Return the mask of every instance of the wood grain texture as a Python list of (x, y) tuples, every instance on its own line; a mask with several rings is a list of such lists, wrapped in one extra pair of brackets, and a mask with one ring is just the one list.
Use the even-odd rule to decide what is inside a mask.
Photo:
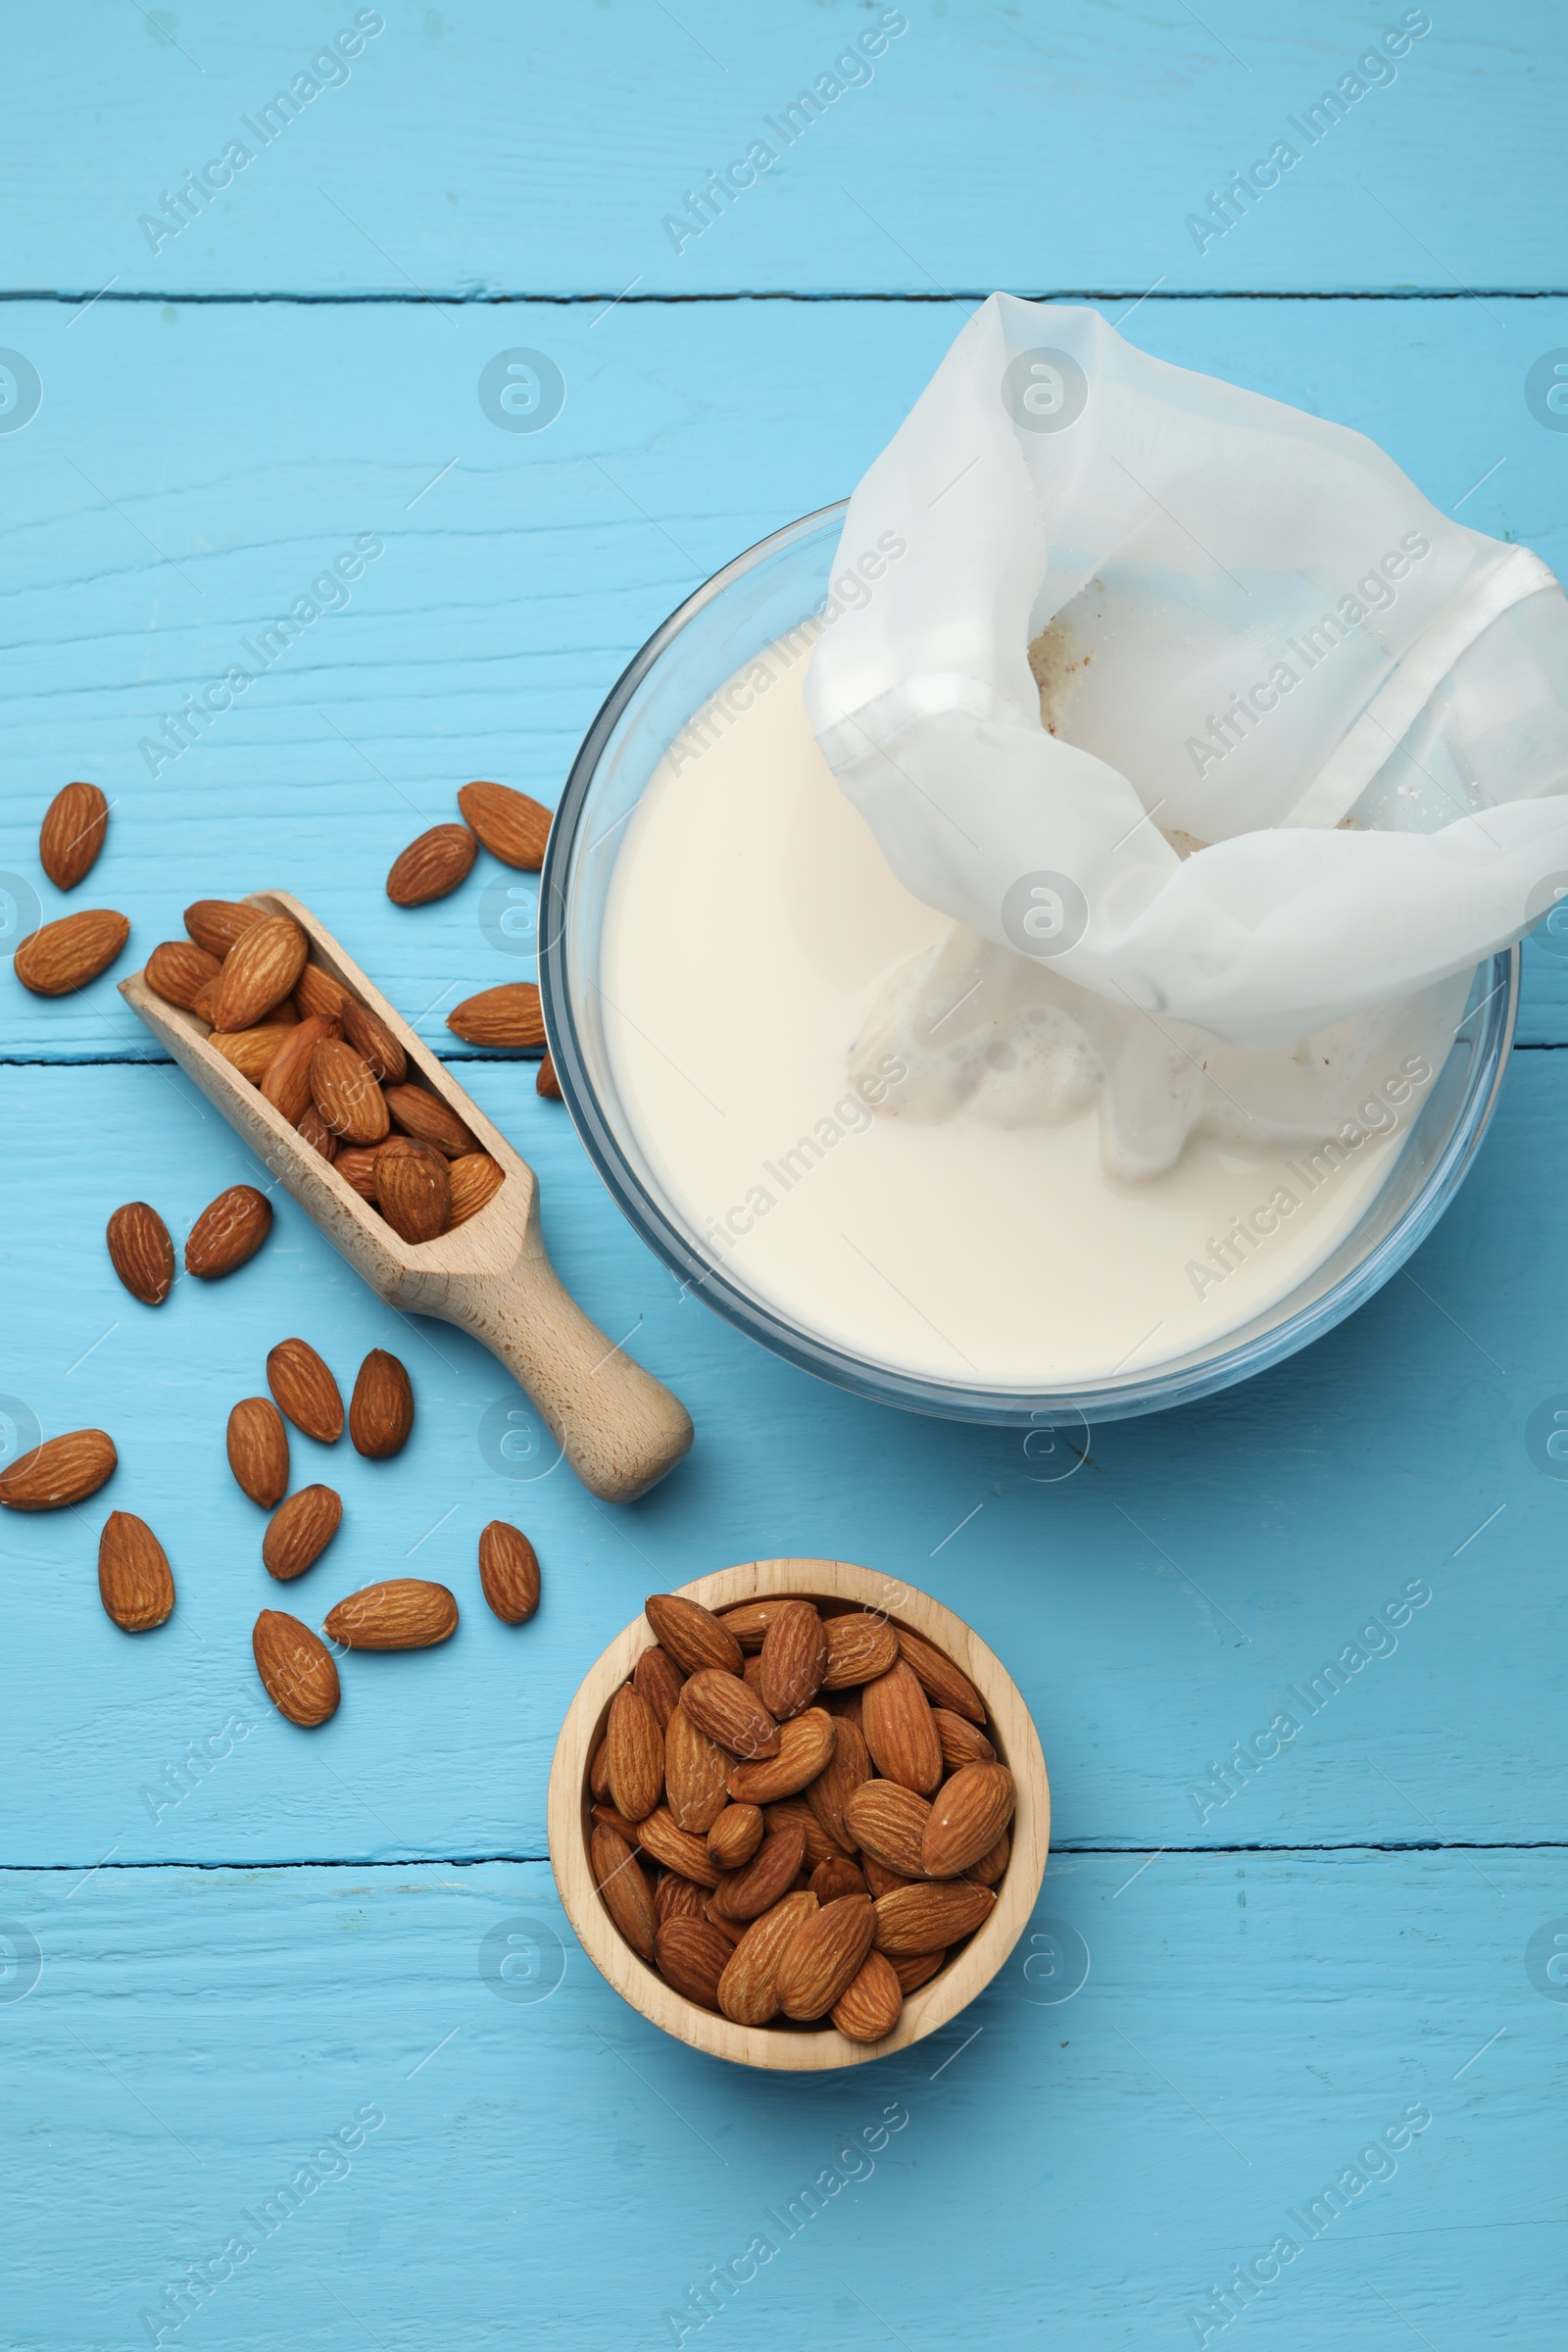
[(852, 2066), (893, 2055), (940, 2031), (965, 2008), (1005, 1964), (1036, 1903), (1050, 1846), (1050, 1790), (1039, 1737), (1005, 1665), (952, 1612), (907, 1583), (835, 1559), (772, 1558), (736, 1565), (678, 1589), (715, 1613), (754, 1599), (788, 1595), (854, 1603), (922, 1636), (968, 1675), (982, 1695), (998, 1756), (1012, 1772), (1016, 1788), (1010, 1857), (994, 1912), (940, 1975), (908, 1996), (894, 2032), (873, 2045), (855, 2041), (833, 2028), (799, 2033), (740, 2026), (684, 1998), (636, 1956), (606, 1912), (592, 1868), (589, 1765), (602, 1738), (612, 1700), (655, 1637), (644, 1615), (625, 1628), (595, 1662), (567, 1709), (552, 1764), (549, 1797), (550, 1848), (559, 1895), (580, 1944), (610, 1984), (657, 2027), (700, 2051), (764, 2071), (808, 2073)]

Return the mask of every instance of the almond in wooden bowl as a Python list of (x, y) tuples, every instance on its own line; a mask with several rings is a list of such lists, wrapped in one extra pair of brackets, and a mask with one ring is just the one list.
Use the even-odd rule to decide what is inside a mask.
[[(577, 1691), (557, 1741), (549, 1792), (549, 1843), (559, 1892), (583, 1950), (619, 1994), (664, 2031), (710, 2054), (764, 2069), (808, 2072), (852, 2065), (906, 2047), (944, 2027), (997, 1976), (1029, 1921), (1042, 1884), (1049, 1843), (1049, 1787), (1040, 1741), (1019, 1692), (1000, 1661), (959, 1619), (928, 1596), (851, 1563), (792, 1557), (739, 1565), (660, 1597), (606, 1649)], [(714, 1737), (731, 1722), (756, 1728), (743, 1674), (786, 1600), (815, 1608), (828, 1640), (818, 1644), (803, 1608), (789, 1611), (772, 1693), (783, 1706), (805, 1701), (811, 1679), (836, 1653), (830, 1628), (853, 1614), (856, 1659), (891, 1678), (872, 1710), (884, 1762), (880, 1771), (855, 1720), (812, 1699), (778, 1727), (779, 1756), (749, 1760)], [(664, 1735), (665, 1791), (636, 1823), (616, 1816), (625, 1855), (605, 1838), (606, 1799), (590, 1786), (614, 1702), (647, 1659), (675, 1690)], [(729, 1811), (760, 1806), (765, 1831), (745, 1860), (719, 1830), (720, 1859), (710, 1853), (709, 1834), (726, 1818), (720, 1782), (700, 1830), (678, 1826), (694, 1757), (711, 1750), (714, 1776), (729, 1762)], [(930, 1778), (931, 1678), (984, 1718), (961, 1717), (969, 1737), (927, 1795), (910, 1784)], [(799, 1844), (808, 1877), (763, 1887), (759, 1866)], [(754, 1795), (748, 1775), (797, 1782), (796, 1748), (817, 1777), (785, 1796)], [(899, 1871), (881, 1865), (853, 1826), (862, 1817), (876, 1826), (879, 1846), (898, 1829)], [(872, 1640), (868, 1620), (910, 1638), (909, 1654)], [(727, 1710), (712, 1685), (728, 1676), (738, 1686)], [(652, 1794), (650, 1771), (635, 1790), (639, 1806)], [(679, 1913), (683, 1942), (663, 1929)]]

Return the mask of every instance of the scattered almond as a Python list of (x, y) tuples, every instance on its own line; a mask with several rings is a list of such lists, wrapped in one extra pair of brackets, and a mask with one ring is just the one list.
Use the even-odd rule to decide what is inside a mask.
[(190, 940), (165, 942), (155, 947), (145, 965), (143, 977), (154, 992), (167, 1002), (184, 1009), (193, 1009), (203, 990), (212, 987), (220, 969), (220, 960)]
[(462, 788), (457, 795), (460, 809), (484, 847), (504, 863), (521, 870), (538, 870), (542, 865), (552, 813), (534, 799), (516, 790), (492, 782), (474, 781)]
[(340, 1690), (336, 1667), (329, 1651), (314, 1633), (296, 1618), (283, 1612), (265, 1610), (258, 1617), (253, 1634), (253, 1651), (258, 1672), (271, 1701), (286, 1718), (304, 1728), (315, 1728), (329, 1718), (339, 1705)]
[(478, 1563), (481, 1588), (485, 1600), (496, 1617), (508, 1624), (519, 1624), (532, 1617), (539, 1605), (541, 1590), (540, 1568), (534, 1546), (524, 1534), (509, 1523), (494, 1519), (481, 1532), (478, 1542)]
[(115, 1209), (108, 1222), (106, 1238), (113, 1268), (125, 1289), (145, 1304), (158, 1306), (167, 1298), (175, 1279), (175, 1258), (172, 1239), (162, 1217), (147, 1202), (133, 1201)]
[(128, 1512), (117, 1511), (111, 1514), (101, 1533), (98, 1556), (99, 1589), (103, 1606), (114, 1622), (128, 1633), (151, 1630), (165, 1623), (174, 1607), (174, 1583), (164, 1548), (145, 1522)]
[(185, 1271), (202, 1280), (216, 1280), (227, 1275), (249, 1260), (266, 1241), (272, 1221), (272, 1210), (266, 1197), (254, 1187), (239, 1184), (224, 1191), (198, 1217), (184, 1248)]
[(83, 910), (41, 926), (17, 948), (12, 961), (17, 978), (32, 993), (53, 998), (73, 993), (100, 975), (118, 958), (130, 935), (129, 919), (113, 910)]
[(458, 1603), (449, 1590), (436, 1583), (408, 1578), (390, 1580), (363, 1589), (335, 1605), (323, 1623), (329, 1637), (357, 1649), (387, 1651), (426, 1647), (446, 1641), (456, 1630), (459, 1620)]
[(251, 1499), (263, 1507), (272, 1509), (287, 1492), (290, 1450), (282, 1419), (271, 1399), (253, 1396), (234, 1405), (228, 1418), (226, 1440), (228, 1462), (238, 1485)]
[(464, 1042), (482, 1047), (532, 1050), (544, 1046), (545, 1036), (539, 990), (534, 983), (518, 982), (497, 986), (462, 1002), (447, 1017), (447, 1026)]
[(315, 1563), (338, 1530), (343, 1515), (340, 1495), (324, 1485), (312, 1485), (287, 1497), (275, 1511), (264, 1538), (262, 1551), (265, 1568), (278, 1581), (292, 1581)]
[(468, 874), (479, 847), (476, 834), (464, 824), (450, 823), (433, 827), (416, 839), (398, 856), (386, 879), (386, 895), (396, 905), (408, 907), (428, 904), (452, 893)]
[(228, 952), (212, 995), (214, 1026), (230, 1032), (253, 1026), (290, 996), (305, 966), (309, 947), (303, 930), (287, 916), (270, 914), (247, 929)]
[(47, 1440), (22, 1456), (0, 1476), (0, 1504), (18, 1510), (38, 1511), (76, 1505), (100, 1488), (114, 1472), (119, 1459), (112, 1440), (101, 1430), (85, 1429)]
[(64, 786), (51, 803), (42, 821), (39, 839), (39, 859), (47, 876), (62, 892), (74, 888), (85, 877), (103, 849), (110, 807), (101, 789), (92, 783), (73, 782)]
[(344, 1408), (336, 1380), (319, 1353), (302, 1339), (290, 1338), (276, 1344), (269, 1352), (266, 1368), (269, 1387), (279, 1409), (304, 1434), (320, 1443), (335, 1444), (344, 1428)]
[(349, 1431), (355, 1449), (364, 1456), (382, 1460), (396, 1454), (407, 1442), (414, 1426), (415, 1410), (412, 1385), (404, 1364), (387, 1350), (373, 1349), (364, 1360), (352, 1395), (349, 1413)]
[(679, 1594), (653, 1594), (645, 1601), (645, 1615), (657, 1641), (687, 1675), (710, 1667), (739, 1676), (744, 1662), (740, 1645), (715, 1615), (701, 1604)]

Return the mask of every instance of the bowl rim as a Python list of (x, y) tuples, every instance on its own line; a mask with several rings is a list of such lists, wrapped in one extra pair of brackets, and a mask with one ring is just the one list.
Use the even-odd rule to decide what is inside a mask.
[(767, 2071), (815, 2072), (858, 2065), (894, 2054), (939, 2031), (987, 1986), (1005, 1963), (1034, 1912), (1050, 1849), (1050, 1788), (1041, 1741), (1023, 1697), (999, 1657), (964, 1622), (926, 1592), (853, 1563), (809, 1557), (780, 1557), (737, 1564), (674, 1589), (716, 1612), (754, 1598), (798, 1593), (871, 1608), (940, 1647), (976, 1685), (1017, 1788), (1011, 1849), (993, 1913), (939, 1975), (906, 1997), (896, 2029), (880, 2042), (857, 2043), (831, 2027), (815, 2031), (743, 2027), (683, 1997), (624, 1941), (600, 1898), (589, 1859), (587, 1772), (611, 1699), (656, 1637), (642, 1613), (610, 1643), (584, 1677), (563, 1721), (553, 1756), (548, 1794), (548, 1841), (557, 1889), (581, 1949), (617, 1993), (650, 2022), (702, 2052)]
[[(1521, 952), (1517, 943), (1476, 965), (1488, 983), (1473, 1015), (1481, 1021), (1464, 1100), (1453, 1127), (1394, 1225), (1323, 1290), (1276, 1322), (1222, 1338), (1209, 1357), (1066, 1388), (984, 1387), (902, 1369), (811, 1333), (731, 1279), (722, 1265), (708, 1257), (640, 1180), (603, 1109), (578, 1033), (567, 951), (572, 871), (595, 773), (607, 746), (644, 680), (691, 622), (748, 571), (844, 517), (850, 502), (844, 498), (798, 517), (744, 549), (684, 599), (632, 656), (601, 705), (576, 754), (551, 826), (540, 881), (538, 977), (549, 1051), (568, 1114), (590, 1159), (621, 1212), (681, 1287), (761, 1346), (811, 1375), (858, 1396), (942, 1419), (1061, 1432), (1072, 1453), (1086, 1454), (1092, 1425), (1198, 1401), (1273, 1366), (1333, 1330), (1383, 1287), (1429, 1235), (1465, 1177), (1493, 1117), (1509, 1058), (1520, 1000)], [(1363, 1207), (1363, 1220), (1375, 1212), (1382, 1187)], [(1359, 1223), (1336, 1247), (1346, 1250)]]

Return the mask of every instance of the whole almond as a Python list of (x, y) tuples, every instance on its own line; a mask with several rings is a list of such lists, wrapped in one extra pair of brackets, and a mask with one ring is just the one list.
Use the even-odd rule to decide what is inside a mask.
[(650, 1814), (662, 1796), (664, 1774), (664, 1740), (650, 1705), (629, 1686), (624, 1686), (613, 1695), (607, 1726), (608, 1763), (611, 1793), (614, 1805), (627, 1818), (635, 1823)]
[(784, 1598), (753, 1601), (737, 1605), (719, 1613), (719, 1621), (734, 1637), (746, 1653), (760, 1653), (768, 1628), (787, 1604)]
[(140, 1632), (162, 1626), (173, 1609), (175, 1596), (173, 1580), (164, 1548), (146, 1523), (132, 1514), (117, 1510), (107, 1519), (100, 1537), (98, 1562), (100, 1595), (106, 1612), (123, 1631)]
[(497, 986), (462, 1002), (447, 1017), (447, 1026), (464, 1042), (486, 1048), (538, 1049), (546, 1040), (538, 985), (518, 982)]
[(330, 1164), (338, 1155), (337, 1140), (326, 1126), (313, 1101), (296, 1125), (296, 1131), (304, 1142)]
[(923, 1839), (931, 1809), (926, 1799), (894, 1781), (867, 1780), (850, 1795), (844, 1809), (847, 1828), (855, 1844), (864, 1855), (908, 1879), (923, 1876)]
[(330, 1543), (342, 1520), (342, 1502), (336, 1492), (323, 1485), (312, 1485), (287, 1497), (273, 1514), (261, 1546), (265, 1567), (277, 1581), (291, 1581), (309, 1569)]
[(728, 1939), (709, 1921), (674, 1916), (657, 1930), (655, 1955), (660, 1970), (676, 1991), (703, 2008), (717, 2010), (719, 1982), (733, 1952)]
[(536, 1080), (536, 1092), (538, 1096), (559, 1101), (563, 1099), (562, 1090), (552, 1055), (547, 1049), (542, 1058)]
[(450, 1224), (455, 1228), (476, 1214), (500, 1189), (505, 1180), (504, 1171), (494, 1158), (482, 1152), (460, 1154), (449, 1162), (451, 1209)]
[(762, 1842), (764, 1832), (763, 1815), (759, 1807), (726, 1803), (710, 1828), (707, 1841), (710, 1858), (726, 1874), (740, 1870), (754, 1858)]
[(949, 1956), (945, 1947), (928, 1953), (888, 1955), (905, 1998), (940, 1973)]
[(863, 1612), (849, 1612), (826, 1620), (828, 1653), (822, 1688), (833, 1691), (867, 1683), (887, 1672), (899, 1656), (899, 1636), (888, 1620)]
[(922, 1841), (922, 1869), (932, 1879), (953, 1879), (967, 1871), (992, 1850), (1011, 1820), (1015, 1803), (1013, 1775), (1000, 1763), (978, 1763), (961, 1767), (943, 1784), (933, 1799)]
[(415, 1408), (411, 1380), (402, 1362), (388, 1351), (376, 1348), (367, 1355), (357, 1378), (350, 1404), (349, 1431), (356, 1451), (368, 1458), (383, 1459), (396, 1454), (407, 1442), (414, 1426)]
[(192, 1009), (200, 993), (215, 982), (220, 969), (220, 959), (188, 940), (165, 942), (155, 947), (147, 961), (143, 976), (148, 986), (162, 999), (181, 1008)]
[(867, 2043), (881, 2040), (894, 2030), (902, 2013), (904, 1990), (894, 1966), (882, 1953), (872, 1950), (867, 1953), (858, 1972), (834, 2004), (831, 2014), (833, 2025), (850, 2039)]
[(450, 1159), (472, 1153), (479, 1148), (469, 1129), (441, 1099), (424, 1087), (413, 1085), (388, 1085), (384, 1090), (384, 1101), (392, 1122), (402, 1133), (433, 1146)]
[(338, 1023), (320, 1016), (311, 1015), (285, 1030), (285, 1042), (272, 1058), (262, 1080), (262, 1094), (293, 1127), (314, 1105), (312, 1088), (312, 1058), (318, 1043), (339, 1036)]
[(679, 1827), (668, 1808), (662, 1805), (637, 1825), (637, 1841), (641, 1847), (665, 1868), (708, 1889), (716, 1887), (721, 1873), (708, 1856), (705, 1838)]
[(103, 849), (110, 807), (101, 789), (92, 783), (74, 782), (67, 784), (54, 798), (44, 815), (39, 836), (39, 858), (47, 876), (62, 892), (74, 888), (85, 877)]
[(540, 1568), (534, 1546), (525, 1535), (510, 1523), (494, 1519), (481, 1532), (478, 1542), (478, 1562), (481, 1591), (493, 1614), (506, 1624), (519, 1624), (532, 1617), (539, 1605), (541, 1590)]
[(191, 1230), (184, 1249), (185, 1271), (201, 1280), (216, 1280), (227, 1275), (249, 1260), (266, 1241), (272, 1221), (272, 1209), (266, 1197), (254, 1187), (239, 1184), (224, 1191), (202, 1211)]
[(794, 1795), (807, 1787), (827, 1764), (835, 1746), (836, 1725), (823, 1709), (812, 1708), (780, 1727), (778, 1755), (769, 1760), (740, 1763), (731, 1774), (727, 1786), (732, 1801), (765, 1804)]
[(679, 1916), (698, 1918), (704, 1917), (705, 1891), (693, 1882), (671, 1871), (662, 1871), (654, 1893), (656, 1923), (662, 1925), (668, 1918)]
[(336, 1604), (324, 1620), (326, 1634), (353, 1648), (381, 1651), (419, 1648), (445, 1642), (457, 1629), (459, 1612), (455, 1596), (443, 1585), (416, 1579), (395, 1579), (367, 1587)]
[(986, 1887), (961, 1881), (913, 1885), (883, 1895), (876, 1900), (875, 1947), (893, 1958), (943, 1949), (980, 1927), (995, 1908), (997, 1898)]
[(504, 863), (521, 870), (538, 870), (542, 864), (552, 813), (534, 799), (513, 788), (487, 781), (473, 781), (458, 792), (459, 808), (484, 847)]
[(837, 1846), (851, 1851), (858, 1842), (848, 1827), (845, 1809), (851, 1794), (871, 1777), (870, 1760), (859, 1725), (847, 1718), (835, 1718), (838, 1736), (831, 1759), (806, 1791), (806, 1800), (828, 1836)]
[(416, 839), (398, 856), (386, 879), (386, 895), (394, 904), (408, 907), (428, 904), (452, 893), (467, 875), (477, 855), (478, 837), (465, 824), (449, 823), (433, 827)]
[(932, 1713), (945, 1764), (952, 1771), (968, 1764), (996, 1761), (996, 1751), (990, 1740), (978, 1727), (954, 1711), (941, 1706), (933, 1706)]
[(291, 995), (307, 962), (308, 943), (301, 928), (285, 915), (270, 915), (247, 929), (228, 952), (212, 995), (214, 1025), (220, 1030), (239, 1030), (254, 1025)]
[(768, 1801), (762, 1808), (766, 1829), (772, 1831), (794, 1823), (801, 1827), (804, 1842), (803, 1868), (809, 1873), (825, 1862), (841, 1857), (842, 1850), (824, 1828), (804, 1795)]
[(589, 1786), (593, 1796), (600, 1801), (607, 1801), (609, 1796), (608, 1762), (608, 1741), (601, 1738), (589, 1764)]
[(651, 1705), (662, 1728), (666, 1729), (671, 1715), (677, 1705), (683, 1677), (662, 1646), (656, 1644), (640, 1653), (633, 1671), (633, 1685)]
[(313, 1047), (310, 1067), (310, 1083), (313, 1100), (325, 1125), (342, 1142), (354, 1147), (377, 1144), (388, 1134), (390, 1119), (386, 1100), (365, 1060), (345, 1039), (322, 1038)]
[(985, 1722), (985, 1707), (974, 1686), (944, 1653), (917, 1636), (900, 1628), (899, 1639), (900, 1651), (923, 1687), (932, 1705), (940, 1705), (980, 1726)]
[(859, 1867), (846, 1855), (836, 1855), (814, 1867), (810, 1875), (810, 1888), (822, 1906), (850, 1895), (864, 1895), (867, 1891), (867, 1883)]
[(871, 1757), (881, 1775), (922, 1794), (929, 1794), (941, 1783), (943, 1767), (940, 1743), (926, 1694), (908, 1663), (902, 1658), (886, 1673), (863, 1688), (861, 1725)]
[(98, 1490), (114, 1472), (119, 1458), (112, 1441), (104, 1431), (88, 1429), (70, 1433), (46, 1441), (24, 1455), (0, 1475), (0, 1503), (17, 1510), (37, 1511), (74, 1506)]
[(645, 1600), (645, 1613), (656, 1640), (687, 1675), (705, 1668), (715, 1668), (740, 1676), (744, 1661), (740, 1645), (709, 1609), (681, 1594), (655, 1594)]
[(130, 935), (129, 919), (113, 910), (84, 910), (41, 926), (18, 947), (12, 960), (17, 979), (34, 994), (56, 998), (75, 991), (100, 975), (122, 953)]
[(175, 1256), (169, 1230), (158, 1212), (146, 1202), (132, 1201), (115, 1209), (108, 1222), (106, 1238), (113, 1268), (125, 1289), (144, 1303), (156, 1307), (167, 1298), (175, 1279)]
[(592, 1834), (591, 1854), (595, 1877), (603, 1900), (621, 1936), (642, 1958), (653, 1960), (657, 1926), (653, 1896), (634, 1846), (611, 1827), (597, 1825)]
[(267, 918), (263, 909), (240, 903), (218, 900), (198, 901), (184, 910), (183, 919), (187, 932), (195, 943), (221, 962), (243, 933)]
[(780, 1727), (739, 1676), (709, 1667), (692, 1674), (681, 1688), (681, 1708), (703, 1732), (733, 1756), (748, 1760), (779, 1754)]
[(374, 1200), (374, 1161), (379, 1146), (341, 1148), (336, 1153), (334, 1164), (338, 1174), (365, 1200)]
[(804, 1851), (804, 1835), (797, 1824), (765, 1835), (754, 1857), (744, 1867), (720, 1876), (712, 1907), (731, 1919), (751, 1921), (769, 1909), (789, 1890), (801, 1867)]
[(334, 1659), (319, 1639), (298, 1619), (280, 1611), (263, 1610), (258, 1617), (253, 1634), (253, 1651), (259, 1675), (271, 1701), (286, 1718), (303, 1728), (315, 1728), (329, 1718), (339, 1705), (340, 1688)]
[(344, 1037), (366, 1062), (376, 1082), (401, 1084), (406, 1077), (407, 1065), (403, 1048), (382, 1018), (357, 999), (347, 998), (341, 1015)]
[(273, 1062), (281, 1053), (290, 1033), (278, 1025), (259, 1024), (248, 1029), (232, 1032), (213, 1030), (207, 1042), (253, 1085), (261, 1086)]
[(255, 1396), (237, 1402), (228, 1417), (226, 1443), (228, 1462), (238, 1485), (252, 1500), (270, 1510), (278, 1504), (287, 1491), (289, 1472), (288, 1441), (282, 1418), (270, 1398)]
[(269, 1387), (279, 1409), (304, 1434), (320, 1443), (333, 1444), (340, 1438), (344, 1425), (344, 1409), (337, 1382), (319, 1353), (301, 1338), (290, 1338), (276, 1344), (268, 1354), (266, 1368)]
[(867, 1851), (861, 1851), (859, 1861), (871, 1895), (875, 1898), (898, 1887), (915, 1883), (909, 1876), (890, 1869)]
[(777, 1981), (781, 1963), (795, 1937), (817, 1910), (816, 1898), (808, 1892), (791, 1893), (750, 1926), (733, 1952), (720, 1979), (717, 2002), (724, 2015), (737, 2024), (760, 2028), (778, 2014)]
[(850, 1895), (827, 1906), (806, 1921), (786, 1949), (777, 1978), (778, 2000), (784, 2015), (802, 2022), (825, 2016), (857, 1977), (870, 1949), (878, 1918), (868, 1895)]
[(732, 1760), (678, 1703), (672, 1710), (663, 1728), (663, 1772), (669, 1812), (680, 1829), (703, 1838), (727, 1802), (726, 1782)]
[(403, 1241), (415, 1246), (435, 1239), (448, 1230), (451, 1220), (452, 1197), (447, 1158), (433, 1147), (406, 1136), (394, 1136), (377, 1148), (374, 1174), (376, 1202), (386, 1220)]
[(995, 1886), (1004, 1875), (1010, 1855), (1010, 1834), (1004, 1831), (995, 1844), (962, 1874), (964, 1878), (988, 1886)]
[(779, 1722), (801, 1713), (815, 1697), (824, 1676), (828, 1657), (826, 1630), (816, 1608), (807, 1599), (793, 1599), (786, 1602), (766, 1631), (760, 1653), (760, 1692), (765, 1708)]
[(324, 1018), (341, 1026), (349, 993), (341, 983), (317, 965), (307, 962), (295, 987), (294, 1002), (302, 1019), (314, 1016)]

